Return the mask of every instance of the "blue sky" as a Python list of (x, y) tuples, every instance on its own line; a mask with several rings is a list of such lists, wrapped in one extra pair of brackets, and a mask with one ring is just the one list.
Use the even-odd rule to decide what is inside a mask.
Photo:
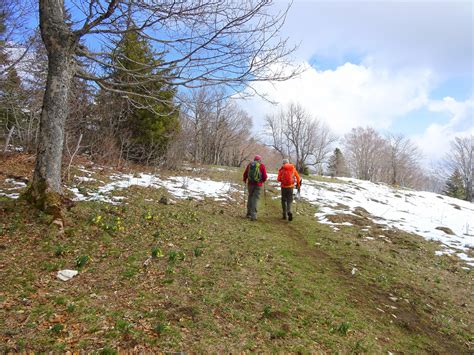
[[(391, 0), (353, 1), (294, 0), (281, 34), (288, 37), (291, 43), (300, 44), (294, 55), (295, 62), (305, 66), (306, 70), (300, 77), (288, 82), (271, 85), (263, 83), (257, 87), (259, 91), (267, 93), (269, 98), (283, 105), (292, 101), (301, 103), (314, 116), (324, 121), (341, 137), (353, 127), (370, 125), (382, 132), (402, 133), (415, 141), (421, 148), (427, 161), (437, 160), (445, 154), (449, 146), (449, 140), (457, 136), (474, 134), (474, 76), (473, 33), (474, 1), (395, 1)], [(255, 98), (245, 104), (254, 116), (256, 129), (262, 129), (264, 116), (278, 109)], [(277, 0), (277, 7), (283, 8), (288, 2)]]
[[(281, 33), (290, 43), (300, 45), (293, 56), (294, 63), (307, 69), (299, 77), (286, 82), (274, 83), (258, 83), (253, 86), (258, 92), (283, 105), (292, 102), (298, 102), (314, 116), (322, 120), (340, 137), (356, 126), (370, 126), (382, 132), (402, 133), (414, 140), (424, 152), (426, 161), (434, 161), (443, 157), (449, 147), (449, 141), (456, 136), (474, 134), (474, 20), (474, 0), (373, 0), (369, 1), (351, 0), (294, 0)], [(265, 115), (276, 112), (278, 108), (257, 97), (241, 104), (253, 117), (256, 132), (262, 129)], [(283, 10), (288, 4), (288, 0), (276, 0), (274, 11)]]

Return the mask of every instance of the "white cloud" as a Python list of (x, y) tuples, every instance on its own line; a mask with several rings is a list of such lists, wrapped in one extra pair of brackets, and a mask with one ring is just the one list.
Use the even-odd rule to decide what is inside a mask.
[[(259, 93), (266, 93), (269, 99), (285, 105), (291, 102), (298, 102), (314, 116), (324, 121), (336, 134), (343, 135), (353, 127), (369, 125), (377, 129), (387, 129), (396, 118), (427, 104), (428, 100), (427, 94), (431, 85), (432, 74), (426, 70), (399, 72), (395, 73), (385, 70), (379, 70), (369, 66), (347, 63), (334, 70), (319, 71), (305, 63), (306, 71), (297, 78), (285, 82), (273, 83), (257, 83), (255, 87)], [(265, 102), (260, 98), (254, 98), (242, 105), (253, 115), (256, 129), (262, 129), (265, 115), (276, 112), (277, 108)]]
[(443, 158), (449, 150), (450, 142), (456, 137), (461, 137), (474, 135), (474, 96), (464, 101), (458, 101), (450, 97), (446, 97), (441, 100), (432, 100), (427, 103), (427, 109), (433, 112), (439, 112), (447, 114), (449, 118), (448, 122), (444, 124), (434, 123), (428, 126), (424, 133), (419, 135), (413, 136), (412, 138), (422, 150), (428, 160), (436, 161)]
[(307, 60), (314, 55), (337, 59), (351, 53), (371, 55), (378, 65), (391, 68), (410, 67), (431, 67), (441, 78), (451, 74), (460, 75), (472, 75), (473, 49), (473, 1), (445, 1), (433, 0), (403, 1), (381, 0), (375, 1), (345, 0), (315, 0), (309, 1), (295, 0), (290, 10), (282, 34), (288, 35), (293, 42), (301, 44), (297, 54), (302, 60)]
[(433, 100), (429, 102), (428, 107), (429, 111), (436, 112), (447, 113), (451, 118), (446, 128), (454, 128), (470, 118), (470, 124), (472, 129), (474, 125), (473, 119), (474, 105), (474, 98), (471, 98), (465, 101), (458, 101), (451, 97), (446, 97), (441, 100)]

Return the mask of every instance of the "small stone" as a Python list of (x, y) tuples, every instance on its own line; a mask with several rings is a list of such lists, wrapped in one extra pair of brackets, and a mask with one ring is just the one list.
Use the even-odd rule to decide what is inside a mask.
[(57, 275), (57, 279), (58, 278), (63, 281), (67, 281), (71, 279), (78, 274), (78, 271), (65, 269), (66, 270), (62, 270), (58, 271)]
[(64, 232), (64, 224), (62, 219), (60, 218), (55, 218), (57, 219), (53, 220), (52, 224), (58, 227), (58, 230), (59, 234), (63, 234)]
[(455, 234), (450, 228), (441, 226), (439, 226), (434, 229), (440, 230), (449, 235), (455, 235)]
[(143, 265), (146, 267), (151, 263), (152, 259), (151, 255), (150, 257), (149, 257), (144, 261)]

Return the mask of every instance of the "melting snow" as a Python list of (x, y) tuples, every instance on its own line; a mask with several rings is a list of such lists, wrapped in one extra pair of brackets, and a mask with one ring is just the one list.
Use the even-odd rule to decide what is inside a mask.
[(16, 191), (19, 189), (26, 187), (26, 185), (24, 182), (15, 180), (13, 179), (7, 178), (6, 180), (5, 178), (5, 183), (12, 186), (9, 188), (7, 188), (3, 191), (0, 190), (0, 196), (4, 196), (10, 198), (15, 199), (19, 198), (20, 194)]
[(96, 181), (96, 179), (88, 177), (75, 177), (75, 180), (79, 182), (87, 182)]
[(20, 195), (19, 193), (8, 193), (0, 192), (0, 196), (4, 196), (12, 199), (18, 199)]
[(14, 185), (17, 189), (18, 188), (26, 187), (26, 184), (24, 182), (15, 180), (9, 178), (5, 180), (6, 183)]
[(163, 179), (155, 175), (143, 173), (139, 175), (123, 174), (115, 174), (110, 176), (111, 182), (98, 188), (97, 192), (91, 192), (86, 196), (79, 192), (78, 188), (70, 188), (70, 191), (74, 193), (76, 200), (98, 200), (114, 204), (125, 197), (117, 196), (109, 197), (110, 192), (134, 186), (138, 186), (158, 188), (165, 188), (175, 197), (184, 199), (189, 198), (201, 199), (208, 197), (221, 201), (226, 201), (231, 199), (229, 194), (238, 190), (230, 182), (220, 182), (198, 178), (181, 176)]
[[(319, 205), (319, 210), (316, 215), (322, 223), (333, 224), (325, 217), (340, 213), (351, 214), (356, 207), (362, 207), (370, 213), (374, 222), (397, 228), (401, 230), (419, 235), (425, 238), (439, 241), (447, 247), (444, 253), (452, 253), (456, 252), (459, 257), (467, 261), (469, 265), (474, 266), (474, 259), (462, 252), (474, 247), (474, 204), (434, 193), (404, 189), (397, 190), (385, 184), (375, 183), (348, 178), (343, 178), (344, 182), (340, 183), (319, 182), (306, 180), (301, 189), (301, 197), (312, 203)], [(454, 235), (449, 235), (436, 227), (447, 227), (453, 231)]]

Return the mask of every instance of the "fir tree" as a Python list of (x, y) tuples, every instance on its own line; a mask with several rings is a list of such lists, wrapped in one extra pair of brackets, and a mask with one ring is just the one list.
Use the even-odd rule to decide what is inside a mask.
[(460, 199), (464, 199), (466, 194), (463, 182), (462, 177), (458, 169), (455, 169), (447, 181), (443, 193), (448, 196)]
[[(124, 91), (133, 92), (133, 94), (128, 94), (126, 98), (122, 98), (122, 117), (124, 117), (122, 128), (131, 134), (132, 146), (130, 158), (141, 161), (156, 157), (164, 152), (169, 141), (179, 128), (179, 123), (178, 119), (179, 111), (174, 102), (176, 90), (158, 79), (167, 76), (166, 82), (169, 82), (169, 77), (173, 75), (171, 68), (157, 73), (155, 69), (158, 61), (149, 44), (136, 30), (125, 33), (115, 53), (113, 59), (122, 70), (118, 70), (113, 74), (116, 81), (122, 84), (115, 89)], [(136, 81), (137, 74), (143, 78), (143, 84), (126, 87), (129, 82)]]
[(348, 170), (346, 164), (345, 159), (340, 149), (336, 148), (334, 151), (333, 155), (330, 157), (328, 165), (328, 172), (331, 177), (343, 176), (347, 176), (348, 174)]

